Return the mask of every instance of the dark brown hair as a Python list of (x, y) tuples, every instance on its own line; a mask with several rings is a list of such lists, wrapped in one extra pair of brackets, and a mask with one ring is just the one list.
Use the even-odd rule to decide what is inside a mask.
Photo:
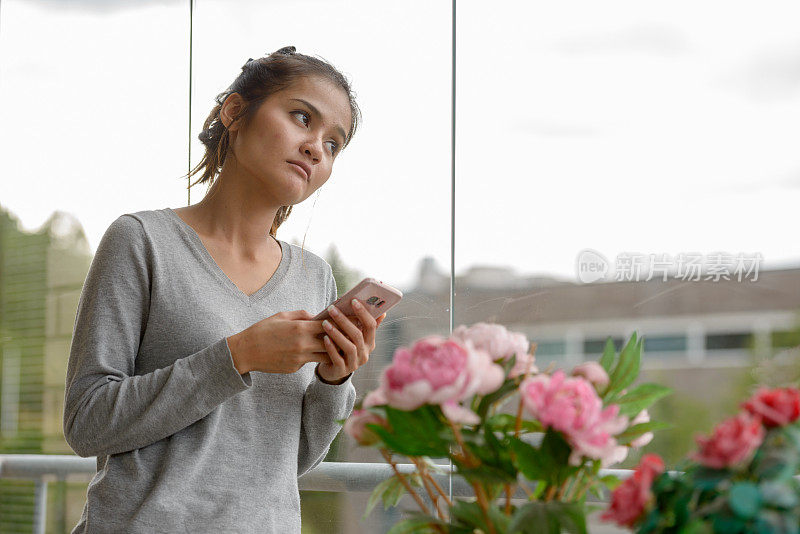
[[(208, 183), (208, 191), (216, 183), (215, 179), (220, 171), (230, 148), (228, 128), (220, 121), (220, 111), (225, 100), (233, 93), (238, 93), (245, 103), (233, 121), (242, 119), (244, 125), (254, 116), (260, 105), (267, 97), (290, 86), (297, 80), (304, 77), (319, 76), (326, 78), (343, 89), (349, 100), (352, 118), (350, 129), (344, 142), (343, 149), (348, 145), (354, 134), (360, 121), (360, 111), (349, 82), (337, 69), (324, 60), (295, 52), (295, 46), (287, 46), (259, 59), (249, 59), (242, 68), (242, 71), (228, 88), (216, 97), (216, 104), (208, 116), (198, 137), (207, 150), (199, 163), (186, 177), (201, 173), (200, 178), (186, 188), (190, 188), (199, 183)], [(277, 229), (286, 219), (291, 211), (292, 206), (282, 206), (278, 211), (270, 229), (270, 235), (275, 236)]]

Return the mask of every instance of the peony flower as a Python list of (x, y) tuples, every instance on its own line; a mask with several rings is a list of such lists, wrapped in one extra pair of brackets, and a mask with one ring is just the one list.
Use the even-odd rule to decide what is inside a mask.
[(773, 389), (761, 388), (741, 406), (750, 413), (761, 417), (764, 425), (768, 427), (784, 426), (800, 418), (800, 390), (793, 388), (779, 388)]
[(601, 516), (601, 520), (615, 522), (621, 526), (633, 528), (638, 518), (645, 512), (653, 498), (651, 487), (656, 477), (664, 472), (664, 464), (660, 457), (654, 454), (646, 454), (642, 458), (632, 476), (626, 480), (612, 492), (609, 508)]
[(417, 341), (410, 349), (402, 347), (395, 352), (392, 364), (382, 372), (380, 389), (388, 405), (403, 410), (413, 410), (425, 404), (444, 404), (449, 401), (458, 402), (468, 399), (477, 394), (484, 395), (494, 391), (503, 383), (503, 370), (482, 351), (472, 350), (451, 339), (445, 339), (438, 336), (430, 336)]
[(527, 372), (534, 373), (539, 372), (534, 363), (534, 356), (528, 353), (531, 345), (524, 334), (509, 331), (502, 325), (480, 322), (468, 327), (463, 325), (459, 326), (453, 331), (452, 338), (477, 350), (485, 352), (492, 361), (507, 361), (516, 354), (515, 366), (511, 369), (509, 376), (514, 378)]
[(367, 410), (361, 409), (354, 411), (344, 424), (344, 431), (354, 439), (359, 445), (366, 446), (372, 445), (378, 442), (379, 438), (372, 431), (365, 426), (368, 424), (377, 424), (382, 426), (386, 426), (386, 421), (378, 415)]
[[(636, 448), (640, 448), (646, 445), (652, 440), (654, 436), (652, 432), (646, 432), (630, 442), (630, 446)], [(650, 422), (649, 412), (645, 409), (644, 409), (631, 421), (630, 426)]]
[(567, 378), (560, 369), (551, 376), (539, 375), (525, 379), (520, 387), (524, 407), (545, 426), (561, 432), (572, 447), (570, 458), (571, 465), (579, 465), (583, 456), (598, 459), (606, 466), (625, 458), (627, 454), (627, 447), (619, 446), (613, 436), (627, 428), (628, 417), (618, 416), (619, 406), (611, 405), (603, 409), (602, 402), (593, 386), (583, 378), (573, 377)]
[(582, 377), (584, 378), (594, 385), (595, 389), (599, 392), (603, 391), (608, 386), (610, 378), (604, 368), (597, 362), (590, 361), (577, 365), (572, 371), (572, 375)]
[(710, 437), (699, 436), (695, 438), (700, 450), (689, 457), (708, 467), (719, 469), (734, 465), (749, 459), (757, 448), (761, 445), (765, 435), (765, 431), (762, 425), (761, 418), (746, 412), (740, 412), (739, 414), (724, 421), (717, 426)]
[(364, 408), (368, 408), (376, 406), (385, 405), (388, 403), (385, 394), (382, 389), (378, 388), (379, 389), (374, 390), (367, 394), (363, 401), (362, 406)]

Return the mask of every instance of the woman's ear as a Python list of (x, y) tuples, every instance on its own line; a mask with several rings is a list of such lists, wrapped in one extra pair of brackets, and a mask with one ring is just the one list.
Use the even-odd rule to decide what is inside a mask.
[(244, 99), (237, 93), (231, 93), (224, 101), (220, 110), (220, 119), (224, 126), (231, 132), (238, 130), (240, 121), (234, 121), (244, 107)]

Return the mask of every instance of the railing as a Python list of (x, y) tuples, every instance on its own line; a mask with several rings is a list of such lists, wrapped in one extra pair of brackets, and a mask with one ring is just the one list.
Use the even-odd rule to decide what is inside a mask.
[[(96, 459), (67, 455), (35, 455), (14, 454), (0, 456), (0, 479), (5, 478), (32, 480), (35, 484), (34, 534), (44, 534), (46, 521), (47, 487), (49, 482), (65, 480), (69, 476), (84, 475), (87, 479), (96, 473)], [(375, 486), (392, 475), (392, 467), (382, 463), (324, 462), (299, 479), (299, 487), (301, 491), (353, 492), (371, 492)], [(465, 496), (472, 495), (472, 488), (462, 479), (457, 477), (452, 480), (452, 491), (454, 496)], [(633, 472), (628, 470), (610, 469), (601, 471), (601, 476), (612, 474), (624, 480)], [(412, 473), (415, 469), (414, 464), (399, 464), (399, 470), (404, 473)], [(434, 475), (444, 488), (450, 483), (446, 474)], [(448, 471), (449, 465), (440, 465), (444, 471)], [(524, 493), (520, 492), (519, 497), (525, 497)]]

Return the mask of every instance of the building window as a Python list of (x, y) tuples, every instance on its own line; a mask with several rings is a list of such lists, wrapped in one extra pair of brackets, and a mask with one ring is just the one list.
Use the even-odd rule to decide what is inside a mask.
[[(604, 338), (598, 339), (585, 339), (583, 346), (583, 351), (585, 355), (598, 355), (602, 354), (608, 338)], [(615, 348), (618, 352), (622, 349), (624, 340), (621, 338), (612, 338)]]
[(551, 340), (547, 341), (537, 342), (537, 346), (535, 354), (537, 358), (540, 357), (547, 357), (551, 359), (555, 359), (558, 357), (562, 357), (566, 352), (566, 344), (564, 340)]
[(644, 352), (675, 352), (680, 351), (682, 352), (687, 350), (687, 340), (685, 335), (674, 335), (672, 336), (651, 336), (653, 337), (644, 336)]
[(727, 333), (725, 334), (711, 334), (706, 336), (706, 350), (712, 350), (747, 349), (751, 347), (751, 334), (747, 333)]

